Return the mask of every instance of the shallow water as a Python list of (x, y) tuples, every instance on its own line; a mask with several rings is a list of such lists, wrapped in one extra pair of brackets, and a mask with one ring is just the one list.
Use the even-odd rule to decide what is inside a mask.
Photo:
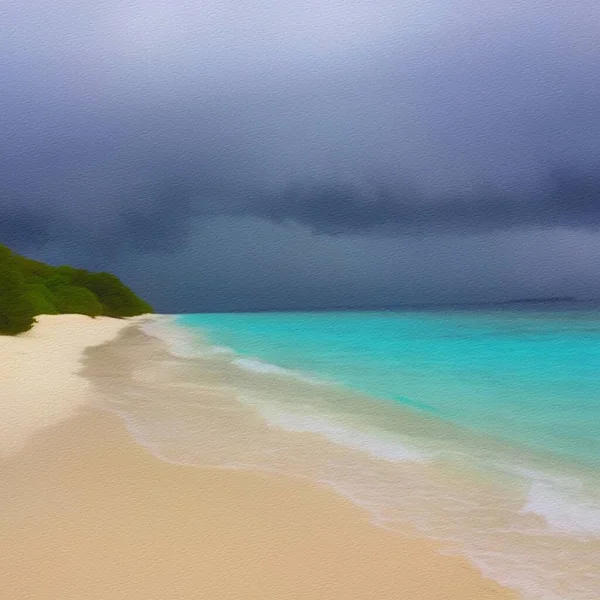
[(139, 376), (142, 387), (118, 404), (118, 410), (138, 439), (167, 460), (232, 468), (268, 469), (308, 477), (331, 486), (371, 511), (375, 523), (392, 528), (413, 525), (426, 535), (444, 541), (449, 551), (468, 556), (485, 574), (533, 599), (590, 600), (600, 599), (600, 436), (600, 313), (596, 311), (499, 311), (290, 313), (189, 315), (160, 319), (145, 328), (170, 343), (172, 355), (164, 381), (149, 372)]

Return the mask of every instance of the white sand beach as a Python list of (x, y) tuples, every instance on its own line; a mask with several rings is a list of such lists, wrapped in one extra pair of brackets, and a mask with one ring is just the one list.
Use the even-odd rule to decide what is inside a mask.
[[(103, 381), (90, 382), (79, 373), (84, 348), (106, 343), (135, 321), (67, 315), (41, 317), (32, 331), (15, 338), (0, 338), (1, 421), (0, 446), (0, 597), (13, 600), (306, 600), (495, 600), (517, 598), (512, 592), (487, 579), (464, 559), (442, 554), (436, 543), (410, 534), (402, 535), (373, 526), (366, 511), (330, 490), (302, 480), (247, 471), (230, 471), (171, 464), (161, 461), (132, 439), (119, 417), (98, 409), (93, 398)], [(113, 393), (118, 393), (118, 379), (111, 382)]]
[(18, 451), (35, 432), (42, 428), (56, 423), (73, 415), (78, 407), (86, 402), (89, 383), (77, 374), (80, 356), (87, 346), (98, 345), (112, 338), (132, 321), (104, 317), (92, 318), (82, 315), (40, 315), (33, 329), (18, 336), (0, 336), (0, 359), (2, 398), (0, 405), (0, 453), (4, 454)]

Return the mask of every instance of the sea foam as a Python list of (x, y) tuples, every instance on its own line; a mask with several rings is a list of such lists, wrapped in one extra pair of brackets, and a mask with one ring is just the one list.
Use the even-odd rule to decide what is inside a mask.
[[(339, 424), (332, 418), (319, 417), (298, 412), (285, 412), (279, 408), (271, 406), (267, 407), (258, 405), (260, 412), (267, 423), (288, 431), (320, 434), (336, 444), (362, 451), (373, 457), (392, 462), (407, 461), (423, 461), (427, 459), (427, 455), (423, 452), (405, 445), (381, 432), (371, 434)], [(243, 397), (241, 399), (256, 406), (258, 404)]]
[(211, 345), (205, 340), (201, 339), (197, 332), (192, 332), (176, 324), (177, 315), (159, 315), (140, 325), (142, 331), (153, 337), (161, 339), (167, 346), (171, 354), (176, 357), (183, 358), (195, 358), (220, 354), (234, 354), (232, 350), (223, 346)]
[(531, 481), (526, 501), (522, 509), (523, 514), (530, 513), (539, 515), (554, 531), (585, 536), (600, 537), (600, 505), (597, 499), (584, 492), (580, 481), (572, 478), (560, 478), (530, 470), (529, 474)]

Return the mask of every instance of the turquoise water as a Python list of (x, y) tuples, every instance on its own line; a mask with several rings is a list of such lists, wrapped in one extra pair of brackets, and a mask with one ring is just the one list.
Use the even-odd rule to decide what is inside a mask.
[(298, 370), (341, 383), (375, 397), (400, 403), (474, 430), (560, 457), (600, 471), (600, 312), (513, 312), (503, 310), (492, 312), (403, 313), (385, 312), (211, 314), (179, 316), (178, 324), (203, 329), (211, 343), (233, 349), (236, 353), (292, 370)]
[(167, 372), (152, 377), (150, 387), (132, 389), (117, 405), (133, 435), (159, 456), (170, 461), (216, 467), (274, 471), (304, 477), (332, 487), (369, 511), (376, 525), (402, 530), (407, 525), (443, 543), (447, 551), (465, 556), (487, 576), (520, 592), (526, 600), (600, 600), (600, 310), (488, 310), (219, 314), (161, 316), (144, 329), (167, 342), (172, 358), (161, 363)]

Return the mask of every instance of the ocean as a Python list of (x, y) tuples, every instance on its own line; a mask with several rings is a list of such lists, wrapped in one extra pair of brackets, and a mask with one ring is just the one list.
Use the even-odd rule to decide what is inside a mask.
[(169, 343), (170, 392), (160, 401), (136, 399), (118, 405), (133, 434), (163, 459), (181, 463), (278, 472), (307, 478), (328, 485), (369, 511), (374, 524), (400, 531), (414, 531), (440, 541), (447, 552), (465, 556), (487, 576), (518, 591), (527, 600), (600, 600), (600, 310), (593, 306), (509, 306), (472, 309), (199, 314), (164, 316), (144, 326), (147, 332)]

